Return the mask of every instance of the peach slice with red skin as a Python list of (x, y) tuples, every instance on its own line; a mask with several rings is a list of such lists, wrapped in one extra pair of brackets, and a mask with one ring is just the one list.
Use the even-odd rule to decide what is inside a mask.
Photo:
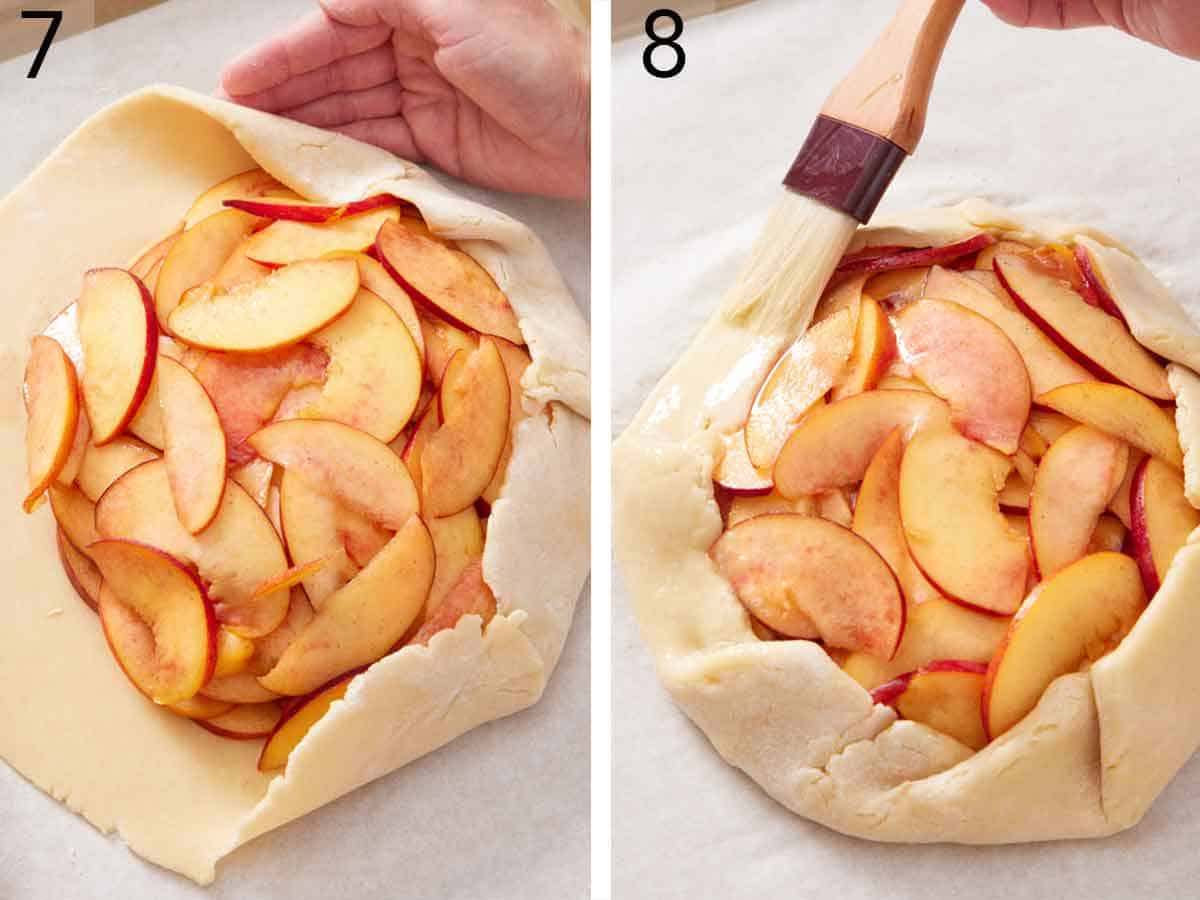
[(107, 488), (127, 471), (145, 462), (159, 458), (159, 453), (137, 439), (122, 436), (102, 446), (88, 445), (76, 479), (77, 486), (90, 501), (97, 502)]
[(348, 259), (302, 261), (286, 266), (259, 280), (238, 285), (221, 292), (210, 282), (188, 289), (167, 320), (172, 334), (191, 346), (209, 350), (239, 352), (263, 352), (296, 343), (324, 328), (349, 310), (357, 295), (359, 287), (357, 266)]
[(484, 547), (484, 530), (478, 514), (472, 505), (456, 514), (442, 518), (429, 518), (428, 525), (435, 551), (436, 566), (434, 579), (423, 611), (428, 616), (436, 610), (466, 570), (474, 563), (482, 559)]
[(789, 498), (810, 495), (860, 482), (874, 454), (893, 429), (901, 426), (907, 438), (918, 430), (949, 421), (949, 408), (940, 398), (925, 392), (895, 390), (865, 392), (816, 409), (793, 431), (780, 453), (774, 468), (774, 481), (779, 492)]
[(440, 602), (408, 643), (415, 645), (425, 645), (438, 632), (456, 627), (462, 616), (477, 615), (481, 618), (481, 627), (485, 628), (497, 612), (495, 597), (483, 578), (482, 561), (476, 560), (460, 572)]
[(872, 298), (888, 309), (894, 311), (922, 298), (931, 269), (927, 267), (916, 267), (909, 269), (897, 269), (871, 276), (862, 287), (863, 294)]
[(775, 631), (791, 637), (821, 637), (828, 646), (869, 653), (888, 659), (894, 654), (904, 630), (905, 605), (897, 580), (883, 558), (864, 540), (850, 530), (823, 519), (797, 515), (780, 514), (755, 517), (724, 532), (709, 553), (749, 613)]
[(226, 483), (226, 441), (216, 410), (200, 382), (182, 365), (165, 357), (159, 364), (159, 399), (163, 412), (165, 448), (163, 457), (176, 511), (183, 526), (193, 534), (203, 530), (212, 520), (220, 506)]
[(922, 431), (910, 440), (901, 462), (900, 485), (901, 519), (910, 553), (929, 580), (949, 598), (993, 614), (1008, 615), (1016, 611), (1024, 594), (1029, 564), (1026, 538), (1012, 530), (996, 501), (1012, 468), (1012, 461), (996, 451), (964, 437), (951, 427)]
[(222, 292), (227, 291), (237, 286), (262, 279), (271, 274), (275, 270), (251, 259), (247, 254), (250, 238), (245, 238), (235, 249), (210, 279), (216, 289)]
[(237, 209), (255, 216), (271, 219), (321, 224), (331, 222), (379, 208), (397, 206), (398, 199), (388, 194), (380, 194), (338, 205), (266, 197), (229, 199), (222, 202), (225, 207)]
[(973, 271), (984, 271), (994, 277), (993, 264), (996, 256), (1002, 253), (1007, 254), (1021, 254), (1030, 252), (1034, 248), (1024, 243), (1008, 240), (1001, 240), (985, 248), (979, 252), (974, 261)]
[(375, 246), (380, 260), (396, 280), (418, 300), (427, 304), (439, 315), (456, 325), (484, 334), (498, 336), (519, 345), (525, 343), (514, 312), (508, 300), (485, 269), (470, 256), (393, 221), (385, 223), (379, 231)]
[(1133, 338), (1120, 320), (1089, 304), (1072, 286), (1070, 282), (1056, 277), (1030, 257), (1000, 254), (995, 260), (994, 268), (1006, 290), (1025, 314), (1073, 359), (1106, 381), (1120, 382), (1153, 399), (1168, 400), (1172, 397), (1165, 370), (1152, 355)]
[(1077, 670), (1085, 660), (1095, 661), (1116, 646), (1129, 631), (1148, 602), (1136, 564), (1132, 558), (1118, 553), (1102, 552), (1083, 557), (1043, 583), (1028, 596), (1012, 620), (1004, 640), (989, 665), (983, 691), (983, 719), (988, 736), (993, 740), (1012, 728), (1034, 708), (1048, 686), (1057, 677)]
[(29, 489), (23, 502), (25, 512), (31, 512), (36, 502), (61, 472), (71, 455), (80, 418), (76, 375), (74, 367), (59, 344), (51, 338), (39, 335), (33, 338), (31, 353), (24, 372), (24, 395), (28, 422), (26, 430), (26, 460)]
[(775, 492), (763, 495), (738, 495), (733, 497), (726, 515), (726, 527), (730, 528), (748, 519), (761, 515), (776, 513), (793, 513), (803, 515), (818, 515), (819, 505), (816, 498), (806, 497), (790, 500)]
[(191, 229), (202, 221), (225, 209), (225, 200), (236, 198), (251, 198), (269, 196), (282, 199), (298, 197), (275, 178), (261, 168), (255, 168), (232, 176), (214, 185), (200, 195), (185, 215), (184, 228)]
[(507, 473), (507, 469), (512, 456), (514, 432), (518, 423), (526, 416), (522, 405), (523, 389), (521, 381), (526, 370), (532, 363), (532, 358), (525, 349), (501, 338), (492, 338), (500, 353), (509, 382), (510, 410), (508, 436), (495, 473), (480, 498), (490, 505), (495, 503), (501, 493)]
[(731, 494), (738, 496), (761, 496), (771, 493), (774, 485), (771, 475), (756, 468), (751, 461), (747, 449), (744, 429), (724, 437), (722, 455), (715, 465), (713, 475), (714, 483)]
[(157, 277), (154, 299), (154, 307), (158, 323), (166, 330), (170, 316), (181, 301), (186, 291), (213, 279), (227, 261), (249, 237), (260, 221), (236, 210), (225, 210), (203, 220), (183, 233), (170, 249), (163, 261)]
[(892, 705), (903, 718), (921, 723), (950, 736), (974, 750), (980, 750), (988, 743), (981, 716), (981, 693), (987, 669), (985, 664), (962, 660), (937, 660), (876, 689), (871, 698), (877, 703)]
[(231, 705), (228, 711), (217, 716), (196, 720), (196, 724), (218, 736), (235, 740), (253, 740), (268, 737), (278, 725), (282, 715), (281, 705), (275, 701), (266, 703), (239, 704)]
[(435, 397), (420, 416), (417, 422), (401, 446), (397, 448), (397, 441), (389, 444), (399, 452), (412, 477), (419, 495), (422, 490), (420, 467), (420, 458), (429, 439), (441, 424), (440, 412)]
[(1085, 296), (1088, 300), (1106, 312), (1124, 322), (1124, 316), (1117, 305), (1102, 276), (1092, 261), (1091, 255), (1086, 247), (1082, 245), (1075, 245), (1073, 253), (1082, 278)]
[(84, 359), (81, 387), (84, 403), (92, 430), (92, 442), (101, 445), (113, 439), (128, 425), (149, 389), (157, 358), (158, 329), (150, 296), (139, 280), (120, 269), (97, 269), (87, 272), (78, 304), (78, 333)]
[(1189, 536), (1200, 524), (1200, 512), (1189, 503), (1185, 495), (1183, 479), (1178, 471), (1154, 457), (1146, 457), (1141, 463), (1133, 478), (1131, 496), (1131, 552), (1138, 565), (1147, 595), (1154, 597), (1176, 554), (1186, 543)]
[(102, 577), (99, 570), (88, 556), (72, 544), (61, 527), (56, 530), (57, 546), (65, 574), (81, 600), (94, 611), (98, 609), (98, 600)]
[(1126, 529), (1132, 529), (1132, 514), (1131, 507), (1133, 480), (1141, 463), (1148, 456), (1141, 450), (1130, 446), (1125, 475), (1109, 506), (1109, 511), (1115, 515)]
[(190, 698), (168, 706), (170, 711), (182, 717), (198, 721), (222, 715), (234, 709), (235, 704), (211, 699), (198, 694)]
[(426, 356), (426, 352), (421, 320), (410, 296), (390, 275), (378, 260), (364, 253), (358, 252), (340, 251), (329, 254), (329, 258), (349, 258), (355, 261), (359, 269), (360, 287), (370, 291), (390, 306), (406, 327), (417, 349), (423, 365)]
[(988, 233), (982, 233), (963, 240), (942, 246), (900, 250), (867, 255), (865, 251), (861, 255), (844, 258), (837, 268), (837, 273), (844, 274), (864, 272), (877, 273), (894, 270), (946, 264), (978, 252), (995, 243), (997, 239)]
[(89, 546), (100, 539), (95, 520), (95, 505), (80, 491), (74, 487), (52, 483), (48, 490), (52, 512), (59, 526), (69, 541), (77, 548), (86, 553)]
[(87, 548), (104, 579), (100, 592), (98, 609), (104, 633), (116, 660), (135, 687), (156, 703), (169, 705), (193, 698), (211, 677), (216, 661), (216, 624), (212, 605), (199, 578), (174, 557), (147, 545), (117, 540), (102, 540)]
[(835, 401), (874, 388), (894, 355), (896, 346), (893, 330), (879, 303), (865, 293), (861, 299), (855, 334), (853, 350), (844, 368), (837, 379), (830, 394), (831, 399)]
[(757, 468), (766, 469), (773, 465), (784, 443), (796, 424), (813, 405), (820, 402), (836, 381), (855, 348), (855, 325), (850, 311), (844, 310), (817, 323), (791, 345), (774, 365), (756, 395), (744, 428), (746, 446), (750, 462)]
[(1031, 490), (1029, 506), (1030, 533), (1038, 569), (1042, 578), (1049, 578), (1085, 555), (1098, 522), (1120, 485), (1125, 473), (1128, 457), (1127, 445), (1109, 435), (1086, 426), (1078, 426), (1053, 443), (1038, 468)]
[(1174, 422), (1170, 414), (1135, 390), (1119, 385), (1090, 382), (1063, 386), (1037, 398), (1035, 402), (1044, 407), (1048, 407), (1076, 421), (1112, 435), (1149, 454), (1157, 457), (1182, 470), (1183, 456)]
[(248, 669), (225, 676), (212, 678), (200, 691), (203, 695), (212, 699), (239, 704), (250, 704), (265, 703), (279, 698), (279, 694), (262, 686), (254, 675)]
[(988, 319), (950, 301), (924, 300), (907, 307), (896, 316), (894, 323), (902, 355), (918, 378), (949, 403), (953, 423), (967, 436), (1006, 454), (1015, 453), (1029, 414), (1031, 402), (1030, 382), (1022, 357), (1010, 339)]
[[(161, 408), (158, 398), (158, 379), (152, 376), (147, 392), (134, 416), (127, 426), (127, 432), (160, 451), (166, 442), (163, 433)], [(186, 353), (186, 347), (160, 332), (158, 347), (158, 356), (182, 361)]]
[(287, 617), (275, 630), (255, 641), (255, 651), (247, 663), (247, 671), (256, 676), (264, 675), (276, 665), (286, 649), (304, 629), (315, 615), (313, 608), (302, 588), (294, 587), (291, 591), (291, 599)]
[(217, 644), (217, 657), (213, 674), (213, 678), (222, 678), (237, 674), (245, 670), (248, 662), (255, 650), (254, 642), (237, 634), (222, 626), (218, 629)]
[(413, 515), (380, 552), (346, 585), (326, 599), (319, 611), (284, 652), (275, 667), (259, 680), (265, 688), (284, 694), (301, 695), (354, 668), (371, 664), (384, 655), (406, 632), (421, 613), (434, 578), (435, 554), (429, 531), (418, 516)]
[(860, 485), (851, 527), (854, 532), (869, 542), (884, 559), (896, 574), (906, 600), (911, 605), (919, 604), (940, 596), (939, 592), (926, 578), (909, 553), (900, 516), (899, 481), (904, 448), (902, 431), (898, 428), (892, 431), (875, 453)]
[(314, 260), (333, 252), (363, 252), (375, 244), (377, 234), (382, 226), (399, 218), (399, 206), (387, 206), (340, 219), (326, 224), (314, 224), (278, 219), (253, 235), (246, 250), (247, 256), (257, 262), (272, 266), (285, 266), (305, 260)]
[(429, 379), (435, 387), (440, 386), (445, 370), (454, 354), (459, 351), (472, 352), (478, 347), (478, 337), (432, 315), (423, 314), (419, 316), (426, 353), (426, 371)]
[(177, 231), (160, 240), (145, 251), (128, 269), (130, 273), (147, 284), (147, 288), (154, 294), (149, 282), (149, 278), (161, 265), (167, 254), (181, 235), (183, 231)]
[(77, 418), (74, 436), (66, 461), (56, 476), (56, 480), (60, 483), (66, 485), (74, 484), (82, 466), (83, 460), (88, 448), (92, 447), (90, 424), (81, 403), (77, 400)]
[(345, 674), (291, 704), (270, 733), (259, 757), (258, 767), (263, 773), (285, 768), (291, 753), (316, 723), (327, 713), (334, 702), (342, 699), (359, 671)]

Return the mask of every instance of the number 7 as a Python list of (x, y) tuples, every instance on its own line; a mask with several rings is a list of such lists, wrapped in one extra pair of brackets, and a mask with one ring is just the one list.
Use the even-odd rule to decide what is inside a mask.
[(63, 19), (63, 13), (60, 9), (55, 11), (39, 10), (23, 10), (20, 15), (24, 19), (50, 19), (50, 25), (33, 61), (32, 65), (26, 77), (32, 79), (37, 77), (49, 48)]

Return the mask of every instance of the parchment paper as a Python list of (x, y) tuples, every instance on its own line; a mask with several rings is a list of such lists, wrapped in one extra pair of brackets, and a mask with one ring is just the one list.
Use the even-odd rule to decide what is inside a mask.
[[(822, 101), (881, 29), (895, 5), (871, 0), (757, 0), (747, 5), (688, 23), (682, 38), (688, 65), (675, 79), (652, 79), (642, 68), (643, 37), (618, 43), (614, 56), (614, 239), (613, 355), (614, 435), (625, 427), (652, 386), (685, 348), (735, 276)], [(1182, 771), (1137, 828), (1108, 840), (989, 848), (878, 845), (846, 838), (791, 815), (718, 757), (703, 735), (668, 701), (643, 647), (617, 573), (614, 602), (614, 896), (621, 898), (769, 897), (910, 898), (1195, 898), (1200, 867), (1200, 769), (1194, 761)], [(1200, 66), (1104, 30), (1059, 34), (1011, 30), (970, 0), (941, 66), (923, 145), (901, 171), (880, 211), (950, 203), (976, 194), (1024, 210), (1091, 223), (1125, 241), (1190, 308), (1200, 314), (1200, 224), (1195, 173), (1200, 166)], [(1053, 812), (1032, 807), (1031, 818)]]
[[(584, 897), (588, 891), (589, 751), (588, 604), (579, 608), (560, 664), (542, 700), (530, 710), (477, 729), (432, 754), (236, 851), (220, 865), (218, 882), (206, 890), (133, 855), (0, 764), (0, 899), (13, 900), (118, 898), (132, 900), (192, 898), (446, 898), (450, 900), (507, 900), (514, 897)], [(161, 80), (209, 92), (227, 59), (314, 8), (316, 3), (292, 0), (253, 4), (219, 0), (172, 0), (161, 6), (52, 46), (37, 80), (26, 80), (29, 55), (0, 65), (0, 113), (8, 135), (0, 162), (0, 195), (6, 193), (87, 116), (138, 87)], [(454, 188), (523, 220), (543, 238), (586, 316), (588, 305), (589, 216), (585, 205), (482, 192), (456, 182)], [(37, 687), (7, 685), (2, 690), (27, 690), (33, 702)], [(3, 303), (20, 303), (20, 297), (4, 296)]]

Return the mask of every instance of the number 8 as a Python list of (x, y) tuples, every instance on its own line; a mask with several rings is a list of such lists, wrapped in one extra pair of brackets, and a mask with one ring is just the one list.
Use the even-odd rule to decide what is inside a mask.
[[(645, 22), (645, 31), (651, 42), (645, 49), (643, 55), (643, 64), (648, 73), (659, 78), (669, 78), (678, 74), (683, 70), (686, 60), (685, 50), (677, 42), (683, 31), (683, 20), (676, 11), (668, 9), (658, 9), (648, 15)], [(659, 69), (654, 64), (652, 56), (654, 49), (660, 46), (667, 46), (675, 51), (676, 57), (674, 65), (668, 69)], [(660, 18), (669, 19), (673, 26), (672, 32), (667, 37), (659, 37), (655, 31), (655, 25)]]

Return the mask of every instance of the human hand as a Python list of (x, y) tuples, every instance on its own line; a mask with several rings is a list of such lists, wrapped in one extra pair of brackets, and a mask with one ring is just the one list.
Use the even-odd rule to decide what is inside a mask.
[(590, 70), (586, 36), (569, 26), (546, 0), (320, 0), (321, 9), (232, 61), (222, 75), (222, 90), (235, 102), (336, 131), (379, 146), (414, 162), (428, 161), (455, 176), (490, 188), (555, 196), (586, 196), (590, 180)]
[(1182, 56), (1200, 59), (1200, 4), (1193, 0), (983, 0), (1003, 20), (1015, 25), (1048, 28), (1068, 28), (1107, 25), (1118, 28), (1145, 41), (1156, 44)]

